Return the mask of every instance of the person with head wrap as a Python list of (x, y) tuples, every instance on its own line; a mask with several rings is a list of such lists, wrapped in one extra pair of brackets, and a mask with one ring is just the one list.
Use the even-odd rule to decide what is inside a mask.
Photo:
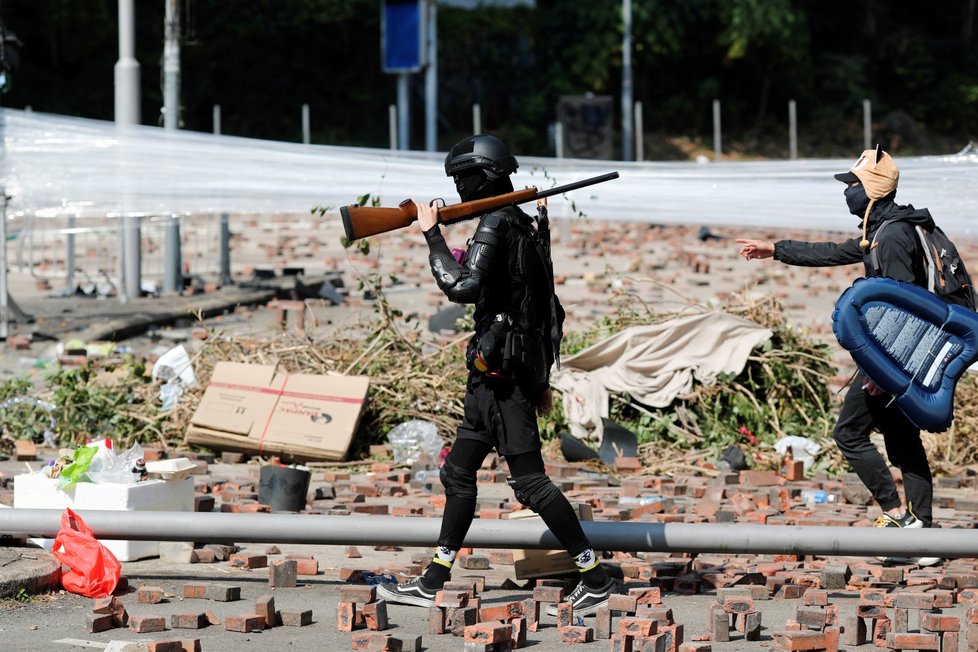
[[(887, 277), (928, 288), (925, 257), (915, 226), (933, 230), (935, 223), (928, 210), (897, 204), (895, 200), (900, 173), (891, 156), (878, 147), (864, 151), (848, 171), (833, 176), (845, 184), (844, 197), (850, 213), (859, 218), (860, 234), (841, 243), (783, 240), (775, 242), (751, 239), (738, 239), (740, 254), (747, 260), (771, 258), (790, 265), (818, 267), (863, 263), (866, 277)], [(840, 450), (883, 511), (874, 524), (878, 527), (922, 528), (932, 526), (932, 475), (920, 435), (920, 431), (872, 381), (861, 373), (848, 390), (832, 434)], [(902, 471), (906, 504), (901, 499), (886, 462), (870, 439), (874, 431), (882, 432), (889, 461)], [(935, 557), (920, 557), (911, 560), (920, 565), (934, 565), (941, 560)]]
[[(493, 448), (506, 460), (511, 476), (508, 481), (520, 503), (538, 514), (572, 557), (580, 574), (580, 582), (568, 598), (576, 615), (590, 615), (608, 604), (610, 595), (617, 590), (617, 582), (605, 573), (581, 526), (574, 508), (545, 472), (536, 415), (550, 409), (549, 371), (558, 357), (564, 313), (555, 294), (545, 202), (539, 202), (537, 222), (513, 205), (482, 216), (463, 256), (454, 257), (441, 233), (435, 207), (417, 203), (418, 221), (429, 248), (429, 263), (437, 285), (452, 302), (475, 304), (475, 332), (468, 345), (466, 359), (469, 371), (464, 402), (464, 415), (453, 446), (439, 474), (447, 498), (436, 552), (424, 575), (414, 581), (378, 587), (378, 595), (391, 602), (430, 607), (447, 579), (475, 514), (477, 495), (477, 472)], [(502, 140), (489, 135), (475, 135), (458, 142), (446, 156), (445, 167), (463, 201), (492, 197), (514, 191), (509, 176), (517, 171), (518, 163)], [(555, 616), (555, 604), (548, 609)]]

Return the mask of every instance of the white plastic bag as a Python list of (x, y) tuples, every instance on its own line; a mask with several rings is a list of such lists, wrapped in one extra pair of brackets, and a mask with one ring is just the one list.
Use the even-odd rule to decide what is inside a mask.
[(794, 460), (803, 462), (804, 469), (807, 471), (814, 462), (814, 456), (821, 448), (817, 443), (810, 439), (798, 436), (785, 436), (780, 439), (774, 444), (774, 448), (779, 455), (783, 456), (790, 446)]
[(436, 460), (443, 447), (443, 439), (438, 435), (437, 427), (434, 423), (423, 420), (411, 420), (395, 426), (388, 434), (388, 441), (390, 445), (395, 463), (414, 464), (424, 452)]
[(153, 379), (167, 381), (161, 386), (160, 397), (162, 404), (161, 411), (165, 413), (172, 409), (186, 390), (197, 386), (197, 382), (189, 355), (183, 345), (177, 345), (160, 356), (153, 368), (152, 373)]

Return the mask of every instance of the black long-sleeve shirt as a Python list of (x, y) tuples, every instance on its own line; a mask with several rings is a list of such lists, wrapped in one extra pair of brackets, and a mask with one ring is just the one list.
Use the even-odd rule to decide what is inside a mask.
[[(900, 206), (890, 200), (882, 202), (874, 206), (869, 220), (867, 237), (872, 242), (877, 231), (884, 222), (890, 222), (871, 246), (864, 249), (859, 246), (861, 237), (851, 238), (841, 243), (782, 240), (775, 243), (774, 259), (790, 265), (816, 267), (845, 265), (863, 262), (866, 277), (884, 276), (926, 287), (927, 281), (920, 244), (914, 226), (919, 225), (929, 229), (935, 225), (928, 209), (914, 209), (912, 205)], [(878, 265), (874, 265), (872, 253), (875, 246)]]

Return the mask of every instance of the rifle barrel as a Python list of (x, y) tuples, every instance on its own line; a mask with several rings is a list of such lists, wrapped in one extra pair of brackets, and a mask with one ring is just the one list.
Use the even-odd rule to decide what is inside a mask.
[(619, 173), (616, 171), (561, 186), (554, 187), (546, 190), (538, 191), (537, 198), (544, 198), (575, 190), (580, 188), (608, 181), (619, 177)]

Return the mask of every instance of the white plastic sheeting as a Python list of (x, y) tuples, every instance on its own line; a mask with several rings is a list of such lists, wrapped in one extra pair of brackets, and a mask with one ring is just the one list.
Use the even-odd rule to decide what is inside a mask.
[[(408, 197), (424, 201), (443, 196), (450, 203), (457, 202), (453, 184), (442, 172), (443, 153), (404, 152), (376, 149), (306, 145), (137, 126), (118, 130), (114, 123), (5, 109), (0, 112), (5, 150), (2, 169), (6, 191), (12, 198), (9, 208), (15, 214), (99, 216), (118, 213), (152, 215), (180, 213), (307, 213), (316, 205), (339, 207), (366, 193), (380, 197), (384, 206), (393, 206)], [(831, 175), (849, 168), (852, 160), (818, 160), (708, 163), (640, 163), (523, 157), (516, 152), (522, 167), (514, 178), (515, 186), (551, 187), (618, 169), (622, 178), (549, 200), (553, 217), (576, 216), (571, 201), (590, 218), (755, 227), (800, 228), (854, 231), (858, 220), (847, 213), (840, 184)], [(895, 159), (901, 170), (899, 201), (930, 208), (938, 223), (951, 233), (974, 234), (978, 213), (978, 153), (971, 147), (956, 155)]]

